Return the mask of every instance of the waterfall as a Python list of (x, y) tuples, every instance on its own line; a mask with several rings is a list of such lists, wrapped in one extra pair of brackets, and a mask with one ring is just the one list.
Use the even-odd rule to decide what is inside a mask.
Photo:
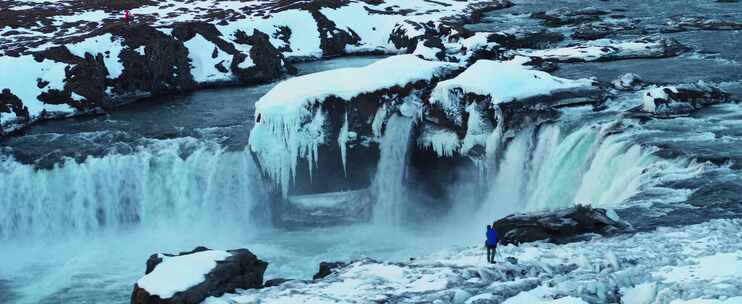
[(492, 137), (504, 143), (498, 144), (492, 139), (493, 150), (488, 155), (490, 165), (487, 179), (488, 193), (480, 209), (480, 214), (490, 219), (494, 216), (500, 217), (515, 212), (562, 208), (578, 203), (596, 206), (609, 206), (618, 204), (632, 197), (649, 184), (657, 181), (657, 176), (668, 170), (682, 165), (652, 155), (655, 149), (634, 144), (630, 139), (630, 134), (610, 134), (609, 129), (612, 125), (587, 125), (574, 130), (565, 130), (559, 124), (551, 124), (535, 129), (523, 129), (508, 141), (501, 139), (499, 134)]
[(184, 227), (218, 225), (249, 222), (261, 199), (262, 189), (258, 171), (250, 155), (245, 151), (227, 151), (217, 143), (210, 143), (190, 138), (157, 141), (153, 146), (141, 147), (132, 154), (111, 154), (100, 157), (90, 157), (81, 162), (67, 160), (51, 169), (38, 169), (30, 165), (20, 163), (10, 158), (0, 159), (0, 240), (15, 237), (67, 234), (81, 234), (106, 230), (117, 230), (135, 226)]
[(413, 120), (409, 118), (398, 115), (392, 115), (389, 119), (386, 125), (386, 129), (380, 144), (380, 159), (376, 175), (373, 183), (373, 187), (376, 198), (376, 204), (374, 208), (374, 222), (383, 224), (398, 225), (401, 221), (406, 199), (406, 192), (403, 182), (407, 167), (407, 158), (409, 150)]

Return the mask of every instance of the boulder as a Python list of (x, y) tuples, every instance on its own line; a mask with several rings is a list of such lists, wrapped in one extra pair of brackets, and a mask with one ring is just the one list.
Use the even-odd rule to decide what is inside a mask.
[(145, 276), (138, 280), (134, 287), (131, 299), (131, 304), (197, 304), (212, 296), (216, 297), (242, 289), (263, 288), (263, 275), (267, 267), (268, 263), (259, 259), (247, 249), (238, 249), (225, 251), (213, 250), (203, 247), (199, 247), (189, 252), (184, 252), (176, 255), (170, 254), (154, 254), (148, 259)]
[(319, 266), (319, 270), (313, 277), (314, 280), (316, 280), (324, 278), (328, 276), (333, 273), (335, 269), (341, 268), (346, 266), (349, 264), (342, 262), (321, 262)]
[(264, 285), (263, 288), (275, 287), (278, 286), (283, 285), (283, 284), (294, 280), (291, 279), (277, 278), (274, 279), (268, 280), (267, 280)]
[(495, 222), (494, 226), (497, 232), (499, 243), (504, 245), (511, 244), (517, 245), (525, 242), (544, 241), (555, 243), (566, 243), (580, 240), (589, 234), (611, 235), (628, 229), (629, 225), (616, 218), (612, 219), (605, 209), (593, 208), (586, 206), (577, 206), (571, 208), (548, 212), (510, 215)]

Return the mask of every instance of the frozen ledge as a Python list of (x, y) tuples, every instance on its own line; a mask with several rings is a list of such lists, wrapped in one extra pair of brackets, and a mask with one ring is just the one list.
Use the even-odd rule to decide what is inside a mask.
[(400, 102), (414, 91), (416, 87), (428, 87), (431, 82), (447, 77), (464, 66), (445, 62), (423, 60), (413, 55), (399, 55), (386, 58), (365, 67), (340, 69), (317, 73), (294, 78), (281, 82), (256, 103), (256, 124), (250, 133), (249, 145), (264, 171), (273, 180), (276, 185), (280, 185), (284, 196), (288, 195), (290, 180), (295, 177), (297, 162), (301, 157), (309, 162), (310, 174), (318, 155), (318, 146), (329, 141), (326, 123), (327, 110), (321, 106), (332, 99), (334, 105), (350, 105), (363, 98), (377, 107), (386, 102)]

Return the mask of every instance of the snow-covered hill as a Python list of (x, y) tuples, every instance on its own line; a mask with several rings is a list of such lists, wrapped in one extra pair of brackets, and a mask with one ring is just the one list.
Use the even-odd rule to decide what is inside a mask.
[[(106, 2), (68, 0), (64, 1), (0, 1), (0, 72), (0, 126), (0, 134), (11, 132), (35, 120), (103, 110), (142, 97), (187, 91), (216, 84), (248, 84), (269, 81), (293, 70), (288, 61), (302, 60), (347, 54), (412, 52), (417, 42), (429, 29), (441, 24), (459, 25), (464, 21), (478, 18), (480, 12), (511, 6), (507, 0), (439, 1), (411, 1), (397, 0), (375, 1), (348, 0), (342, 1), (281, 1), (275, 0), (219, 1), (212, 0), (190, 1), (179, 0)], [(129, 9), (130, 15), (128, 22), (124, 21), (124, 9)]]

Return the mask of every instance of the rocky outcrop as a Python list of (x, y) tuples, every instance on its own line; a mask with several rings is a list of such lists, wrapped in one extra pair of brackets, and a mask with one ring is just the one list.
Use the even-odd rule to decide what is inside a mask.
[(676, 115), (687, 114), (701, 108), (709, 105), (731, 101), (731, 95), (714, 86), (712, 86), (702, 81), (697, 83), (671, 86), (655, 86), (648, 89), (643, 93), (643, 104), (640, 109), (636, 110), (652, 114), (656, 116)]
[(519, 50), (514, 52), (517, 54), (530, 57), (538, 57), (544, 60), (548, 61), (570, 63), (581, 62), (608, 61), (645, 58), (664, 58), (677, 56), (689, 50), (689, 48), (683, 45), (674, 39), (666, 38), (643, 38), (632, 41), (614, 41), (605, 39), (588, 42), (584, 44), (573, 46), (541, 50)]
[(559, 27), (567, 25), (575, 25), (592, 22), (600, 20), (600, 16), (609, 14), (609, 12), (589, 7), (578, 10), (558, 9), (547, 11), (538, 12), (531, 14), (531, 18), (541, 20), (545, 26), (552, 27)]
[(537, 241), (545, 241), (553, 243), (565, 243), (583, 240), (587, 234), (611, 235), (629, 228), (628, 224), (621, 221), (611, 212), (602, 209), (585, 206), (578, 206), (571, 208), (548, 212), (511, 215), (496, 221), (494, 225), (498, 238), (498, 243), (505, 245), (510, 244), (518, 244)]
[(319, 266), (319, 269), (317, 273), (313, 276), (313, 280), (318, 280), (326, 277), (330, 275), (337, 269), (344, 267), (348, 265), (348, 263), (340, 262), (321, 262)]
[[(240, 249), (225, 251), (216, 251), (201, 246), (191, 251), (175, 255), (167, 254), (155, 254), (148, 259), (145, 276), (138, 281), (134, 288), (131, 299), (131, 304), (197, 304), (209, 297), (213, 296), (217, 297), (241, 289), (261, 288), (263, 284), (263, 276), (268, 264), (258, 258), (247, 249)], [(182, 268), (190, 268), (189, 273), (182, 273)]]

